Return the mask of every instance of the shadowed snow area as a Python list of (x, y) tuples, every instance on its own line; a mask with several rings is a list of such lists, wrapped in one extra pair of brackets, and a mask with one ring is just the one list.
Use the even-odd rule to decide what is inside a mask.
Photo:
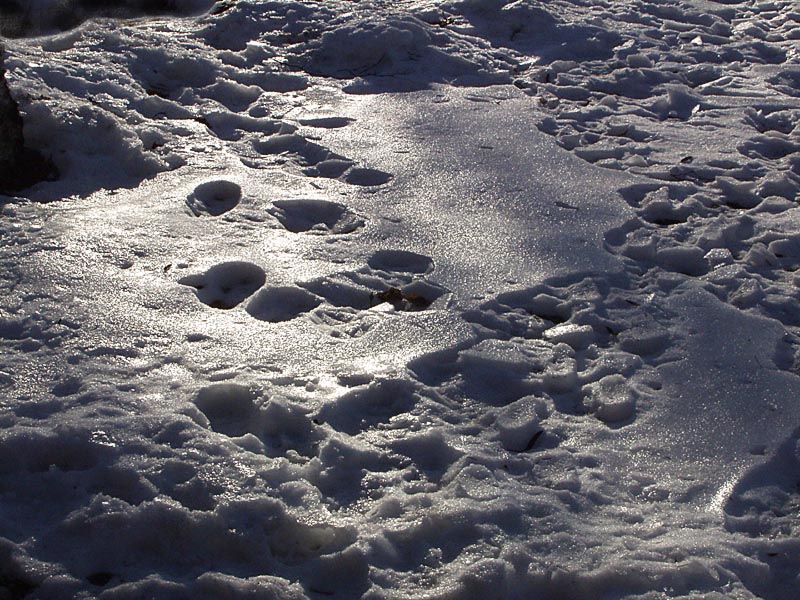
[(599, 600), (788, 600), (800, 586), (800, 297), (799, 18), (794, 2), (434, 0), (296, 2), (292, 0), (123, 2), (114, 10), (93, 0), (37, 0), (38, 16), (14, 0), (0, 4), (1, 30), (9, 33), (5, 78), (23, 119), (25, 143), (57, 167), (59, 176), (0, 199), (0, 598), (130, 599)]

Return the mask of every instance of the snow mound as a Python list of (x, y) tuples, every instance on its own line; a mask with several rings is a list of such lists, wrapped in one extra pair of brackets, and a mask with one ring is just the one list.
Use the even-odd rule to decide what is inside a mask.
[[(508, 81), (508, 76), (497, 71), (510, 68), (478, 47), (460, 55), (452, 51), (454, 46), (468, 47), (464, 40), (457, 39), (412, 16), (386, 19), (371, 18), (348, 20), (336, 28), (322, 34), (320, 41), (310, 44), (304, 67), (309, 73), (347, 79), (359, 78), (346, 88), (354, 94), (380, 90), (385, 85), (415, 89), (420, 87), (421, 76), (432, 82), (446, 81), (458, 85), (485, 85)], [(379, 80), (388, 76), (395, 76), (395, 81)]]

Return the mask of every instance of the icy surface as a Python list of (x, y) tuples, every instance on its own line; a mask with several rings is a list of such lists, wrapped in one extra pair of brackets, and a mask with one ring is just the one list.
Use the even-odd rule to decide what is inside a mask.
[(800, 379), (798, 375), (800, 192), (800, 14), (794, 1), (589, 2), (477, 0), (126, 2), (110, 13), (93, 2), (37, 0), (28, 15), (3, 4), (9, 86), (24, 115), (26, 142), (56, 164), (61, 177), (0, 200), (0, 598), (248, 598), (789, 599), (800, 586)]

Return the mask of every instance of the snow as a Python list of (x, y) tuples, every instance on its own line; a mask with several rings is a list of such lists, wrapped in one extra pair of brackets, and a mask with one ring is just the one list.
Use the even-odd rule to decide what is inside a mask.
[(125, 2), (109, 13), (94, 2), (37, 0), (26, 18), (14, 1), (1, 8), (8, 85), (22, 112), (26, 145), (57, 165), (59, 177), (0, 198), (0, 598), (359, 598), (788, 599), (800, 585), (798, 314), (800, 152), (800, 17), (794, 2), (438, 0), (296, 2), (292, 0)]
[(539, 435), (543, 430), (539, 423), (539, 412), (546, 412), (546, 404), (541, 400), (537, 401), (536, 397), (523, 397), (506, 406), (498, 417), (495, 423), (501, 443), (506, 450), (520, 452), (527, 450), (536, 440), (535, 436)]

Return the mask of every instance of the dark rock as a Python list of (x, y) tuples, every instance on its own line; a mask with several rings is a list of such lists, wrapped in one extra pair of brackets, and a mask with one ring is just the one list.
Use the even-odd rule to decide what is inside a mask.
[(57, 171), (52, 162), (36, 151), (24, 147), (23, 122), (18, 105), (11, 94), (5, 78), (5, 48), (0, 44), (0, 194), (15, 192), (31, 186), (41, 181), (56, 179)]
[(23, 125), (17, 104), (11, 96), (5, 77), (4, 61), (5, 57), (5, 49), (0, 45), (0, 166), (5, 170), (12, 166), (17, 157), (21, 154), (24, 146), (23, 133)]

